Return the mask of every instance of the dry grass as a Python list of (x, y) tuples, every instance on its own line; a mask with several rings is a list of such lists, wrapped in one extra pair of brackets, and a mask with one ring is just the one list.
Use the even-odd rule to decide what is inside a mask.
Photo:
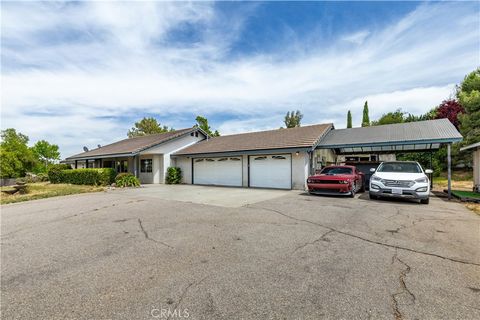
[[(468, 191), (472, 191), (473, 187), (473, 171), (452, 171), (452, 189)], [(447, 173), (443, 172), (439, 177), (433, 177), (433, 191), (442, 191), (448, 187)]]
[[(103, 187), (82, 185), (62, 184), (51, 184), (48, 182), (44, 182), (40, 183), (33, 183), (27, 185), (27, 194), (16, 194), (12, 195), (6, 194), (2, 192), (0, 198), (0, 204), (5, 204), (39, 199), (60, 196), (83, 193), (92, 192), (98, 192), (106, 189)], [(11, 187), (2, 187), (1, 190), (11, 189)]]
[(468, 203), (464, 205), (466, 206), (466, 207), (477, 214), (480, 215), (480, 204), (476, 203)]

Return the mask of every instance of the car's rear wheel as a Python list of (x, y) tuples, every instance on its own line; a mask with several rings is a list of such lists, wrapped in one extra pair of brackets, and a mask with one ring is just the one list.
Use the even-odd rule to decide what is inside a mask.
[(425, 199), (422, 199), (420, 200), (421, 204), (429, 204), (429, 198)]

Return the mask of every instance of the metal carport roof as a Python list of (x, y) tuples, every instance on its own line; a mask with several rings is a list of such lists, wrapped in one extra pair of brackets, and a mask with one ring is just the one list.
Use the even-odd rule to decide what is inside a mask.
[(321, 142), (317, 146), (318, 149), (336, 149), (336, 152), (341, 154), (350, 153), (361, 153), (404, 152), (421, 151), (437, 149), (443, 144), (457, 142), (462, 140), (462, 136), (448, 119), (433, 120), (376, 126), (344, 129), (337, 129), (331, 130)]

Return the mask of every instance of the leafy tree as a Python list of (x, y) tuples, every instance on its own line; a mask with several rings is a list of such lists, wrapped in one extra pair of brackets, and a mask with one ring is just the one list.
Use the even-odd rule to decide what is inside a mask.
[(404, 122), (412, 122), (430, 120), (437, 119), (437, 108), (432, 108), (431, 110), (424, 114), (417, 116), (409, 113), (405, 115), (404, 116)]
[(60, 160), (60, 154), (58, 145), (52, 144), (44, 140), (39, 140), (41, 141), (36, 142), (32, 149), (33, 153), (37, 158), (39, 160), (44, 164), (44, 168), (43, 172), (47, 172), (49, 164), (56, 160)]
[(448, 100), (445, 100), (440, 104), (436, 110), (436, 115), (435, 119), (440, 119), (445, 118), (449, 119), (452, 124), (458, 129), (459, 128), (460, 122), (458, 118), (459, 115), (465, 112), (465, 110), (456, 100), (452, 99)]
[(220, 136), (220, 134), (217, 129), (213, 132), (212, 133), (211, 128), (208, 123), (208, 119), (202, 116), (197, 116), (196, 119), (197, 124), (195, 125), (197, 126), (207, 133), (209, 136), (214, 137)]
[(301, 125), (301, 121), (303, 117), (303, 115), (298, 109), (297, 111), (287, 112), (287, 113), (284, 119), (285, 126), (288, 128), (300, 127)]
[(364, 127), (370, 126), (369, 111), (368, 105), (368, 101), (365, 101), (364, 107), (363, 109), (363, 113), (362, 122), (361, 126)]
[(401, 123), (405, 122), (405, 118), (404, 117), (405, 113), (399, 109), (395, 110), (397, 111), (387, 113), (382, 115), (379, 120), (375, 121), (372, 121), (371, 125), (373, 126), (389, 124)]
[(1, 130), (0, 156), (0, 176), (4, 178), (13, 177), (21, 177), (25, 176), (26, 172), (31, 170), (34, 167), (36, 160), (32, 150), (28, 146), (29, 137), (21, 133), (17, 133), (15, 129), (10, 128), (2, 131)]
[(169, 132), (175, 130), (172, 128), (169, 129), (167, 126), (161, 126), (159, 122), (155, 118), (151, 117), (145, 117), (138, 122), (135, 122), (134, 126), (129, 130), (127, 134), (129, 138), (154, 134)]
[(348, 110), (347, 117), (347, 128), (352, 128), (352, 117), (351, 112), (352, 111)]
[(460, 130), (464, 138), (463, 144), (467, 145), (475, 143), (480, 141), (480, 68), (478, 68), (466, 76), (458, 88), (457, 93), (457, 99), (466, 112), (458, 116), (460, 123)]

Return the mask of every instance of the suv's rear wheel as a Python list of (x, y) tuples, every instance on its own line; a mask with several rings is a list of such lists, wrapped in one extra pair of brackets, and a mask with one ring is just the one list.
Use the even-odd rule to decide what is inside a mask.
[(422, 199), (420, 200), (421, 204), (429, 204), (429, 198), (425, 199)]

